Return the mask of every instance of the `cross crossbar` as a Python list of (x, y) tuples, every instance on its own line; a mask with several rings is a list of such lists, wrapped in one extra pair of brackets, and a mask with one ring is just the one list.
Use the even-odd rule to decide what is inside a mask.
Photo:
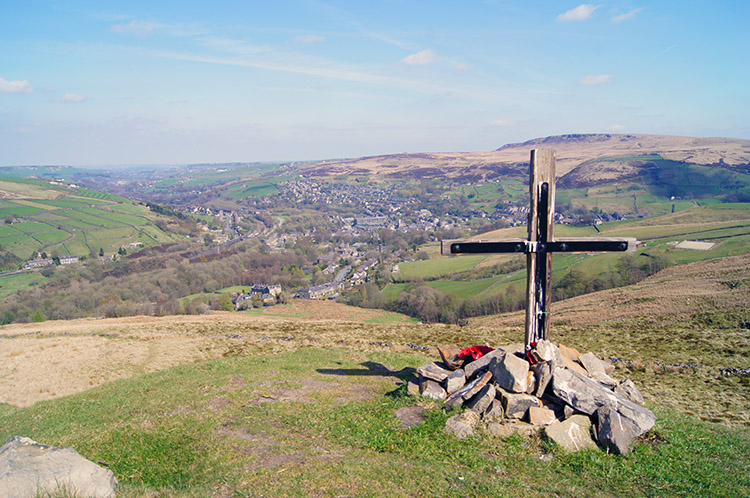
[(575, 253), (604, 252), (635, 252), (636, 238), (558, 238), (553, 241), (544, 243), (540, 242), (535, 243), (528, 240), (520, 239), (504, 239), (452, 240), (442, 241), (441, 253), (450, 255), (467, 254), (518, 253), (546, 252)]
[(549, 338), (551, 293), (552, 253), (588, 253), (611, 252), (618, 253), (635, 252), (637, 241), (633, 238), (553, 238), (554, 201), (555, 197), (555, 154), (552, 150), (531, 150), (529, 190), (530, 194), (530, 211), (528, 221), (528, 239), (517, 238), (482, 240), (471, 239), (447, 240), (441, 242), (441, 253), (447, 255), (472, 254), (514, 253), (527, 254), (527, 280), (525, 342), (527, 350), (531, 349), (536, 341)]

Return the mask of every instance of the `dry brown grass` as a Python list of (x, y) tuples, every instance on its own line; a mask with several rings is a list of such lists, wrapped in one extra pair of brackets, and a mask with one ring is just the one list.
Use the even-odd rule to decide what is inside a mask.
[[(366, 322), (387, 313), (377, 310), (366, 310), (329, 302), (293, 301), (288, 307), (268, 308), (263, 315), (221, 312), (200, 316), (141, 317), (96, 320), (88, 319), (0, 327), (0, 402), (21, 406), (82, 391), (113, 380), (130, 377), (197, 360), (240, 355), (274, 355), (301, 348), (345, 348), (354, 351), (413, 351), (430, 359), (437, 356), (435, 349), (413, 349), (413, 345), (432, 347), (443, 344), (482, 344), (499, 345), (523, 341), (523, 312), (473, 319), (467, 327), (402, 323), (377, 324)], [(553, 304), (552, 340), (617, 360), (616, 378), (634, 378), (650, 402), (729, 424), (750, 425), (750, 394), (746, 376), (722, 376), (719, 368), (750, 368), (750, 333), (735, 323), (750, 311), (750, 254), (669, 268), (634, 286), (604, 291)]]

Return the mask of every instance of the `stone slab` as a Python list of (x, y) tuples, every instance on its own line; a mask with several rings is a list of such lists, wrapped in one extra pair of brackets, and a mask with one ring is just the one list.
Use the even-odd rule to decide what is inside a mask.
[(487, 433), (495, 437), (506, 438), (517, 434), (527, 436), (538, 433), (539, 428), (522, 422), (509, 421), (502, 423), (491, 423), (487, 424)]
[(604, 365), (601, 360), (592, 353), (588, 352), (579, 356), (579, 360), (586, 370), (589, 377), (600, 382), (610, 388), (614, 388), (618, 383), (606, 373)]
[(84, 496), (94, 498), (114, 498), (118, 486), (116, 478), (112, 472), (99, 466), (85, 458), (71, 447), (54, 447), (38, 443), (28, 438), (17, 436), (12, 438), (0, 448), (0, 495), (4, 498), (26, 498), (50, 494), (65, 489), (65, 496)]
[(498, 348), (490, 352), (478, 359), (466, 364), (464, 367), (465, 375), (467, 379), (471, 379), (474, 375), (483, 370), (487, 369), (494, 358), (500, 358), (506, 354), (503, 350)]
[(491, 380), (492, 376), (491, 372), (485, 372), (485, 374), (466, 385), (465, 387), (457, 391), (447, 398), (444, 404), (446, 408), (451, 409), (461, 405), (464, 401), (469, 399), (477, 393)]
[(496, 393), (496, 389), (492, 384), (488, 383), (476, 394), (471, 398), (466, 401), (467, 408), (481, 414), (485, 412), (495, 399)]
[(563, 422), (556, 422), (545, 427), (544, 431), (547, 437), (569, 451), (578, 451), (584, 449), (589, 449), (598, 448), (591, 435), (591, 421), (587, 415), (574, 415)]
[[(579, 362), (580, 352), (574, 348), (559, 344), (558, 347), (560, 352), (563, 359), (563, 365), (583, 375), (587, 375), (586, 371)], [(559, 367), (556, 366), (552, 368)]]
[(447, 395), (446, 391), (443, 388), (440, 384), (432, 380), (428, 379), (424, 379), (420, 385), (420, 391), (422, 396), (441, 401), (445, 399)]
[(627, 399), (641, 406), (645, 404), (644, 398), (637, 387), (630, 379), (626, 379), (613, 389), (615, 393), (622, 396)]
[(575, 409), (588, 415), (593, 415), (601, 406), (608, 406), (616, 410), (625, 418), (631, 421), (638, 429), (638, 435), (647, 432), (654, 424), (657, 418), (651, 411), (615, 393), (596, 381), (565, 368), (557, 368), (553, 370), (552, 391), (556, 397)]
[(539, 407), (541, 406), (541, 401), (534, 396), (523, 393), (512, 393), (499, 388), (498, 390), (501, 402), (502, 402), (506, 418), (516, 419), (520, 420), (526, 417), (529, 408), (534, 406)]
[(470, 409), (449, 418), (446, 422), (444, 429), (447, 433), (455, 435), (457, 438), (462, 439), (466, 438), (474, 434), (474, 430), (480, 419), (480, 415)]
[(432, 362), (421, 366), (417, 368), (417, 373), (423, 377), (437, 382), (441, 382), (445, 380), (452, 372), (451, 370), (444, 368), (446, 366), (442, 363), (436, 362)]
[(596, 413), (597, 425), (597, 439), (600, 445), (608, 451), (618, 454), (628, 454), (633, 441), (639, 436), (638, 429), (634, 424), (612, 408), (605, 406), (598, 409)]
[(446, 390), (449, 395), (457, 391), (466, 385), (466, 380), (465, 373), (463, 369), (459, 368), (446, 377), (443, 383)]
[(558, 422), (554, 411), (544, 407), (539, 407), (533, 406), (528, 409), (528, 419), (530, 424), (538, 426), (549, 425), (553, 423)]
[(519, 393), (526, 393), (528, 385), (529, 362), (524, 359), (518, 357), (513, 354), (505, 354), (500, 358), (493, 361), (490, 367), (491, 372), (492, 372), (499, 387), (508, 391)]

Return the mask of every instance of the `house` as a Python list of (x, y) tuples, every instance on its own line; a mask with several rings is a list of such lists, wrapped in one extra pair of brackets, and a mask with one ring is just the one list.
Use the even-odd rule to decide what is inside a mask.
[(339, 292), (344, 290), (344, 282), (336, 282), (334, 283), (329, 283), (302, 289), (298, 291), (297, 297), (304, 299), (311, 299), (315, 300), (332, 298), (338, 296)]
[(64, 265), (78, 263), (78, 256), (60, 256), (59, 261), (60, 265)]
[(251, 294), (261, 297), (265, 295), (275, 298), (282, 294), (282, 289), (281, 285), (276, 284), (274, 285), (253, 285), (251, 290)]
[(27, 269), (44, 267), (52, 265), (55, 262), (50, 258), (44, 258), (39, 257), (27, 262), (24, 268)]

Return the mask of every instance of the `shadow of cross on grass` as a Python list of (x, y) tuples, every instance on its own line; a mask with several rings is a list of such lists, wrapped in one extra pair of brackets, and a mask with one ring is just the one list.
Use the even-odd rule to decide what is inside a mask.
[(317, 369), (318, 373), (330, 375), (372, 376), (397, 377), (406, 382), (416, 374), (416, 369), (412, 367), (405, 367), (399, 370), (392, 370), (386, 366), (380, 363), (368, 361), (359, 364), (365, 368), (323, 368)]

